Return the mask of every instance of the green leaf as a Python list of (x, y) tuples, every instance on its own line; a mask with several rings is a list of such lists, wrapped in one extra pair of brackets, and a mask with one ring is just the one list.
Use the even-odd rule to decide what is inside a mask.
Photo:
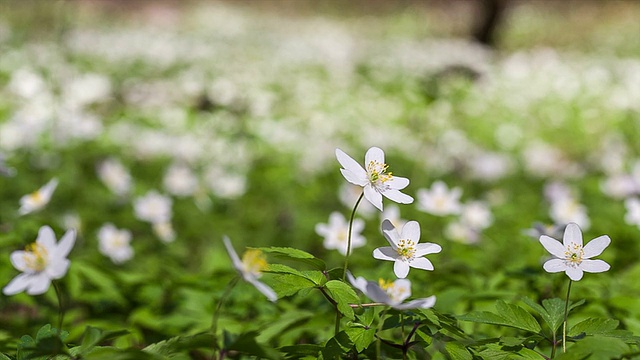
[(530, 332), (537, 333), (541, 331), (540, 326), (534, 317), (524, 309), (519, 306), (513, 304), (509, 304), (499, 299), (496, 303), (496, 309), (501, 314), (497, 314), (485, 311), (476, 311), (457, 317), (459, 320), (498, 325), (513, 327)]
[(456, 342), (446, 342), (445, 345), (444, 352), (450, 359), (457, 360), (472, 360), (472, 356), (467, 349), (463, 345)]
[(129, 334), (129, 330), (108, 331), (104, 331), (95, 327), (87, 326), (84, 333), (82, 342), (78, 354), (85, 354), (98, 345), (102, 342), (109, 340), (114, 339), (121, 336)]
[(589, 318), (576, 324), (569, 330), (568, 335), (571, 336), (577, 336), (583, 333), (587, 335), (605, 334), (617, 328), (619, 324), (618, 320), (611, 319)]
[(348, 336), (345, 331), (340, 331), (337, 336), (332, 338), (328, 340), (325, 346), (322, 350), (322, 355), (324, 359), (337, 359), (342, 358), (344, 354), (348, 352), (353, 346), (353, 344)]
[(374, 341), (375, 337), (376, 329), (374, 328), (354, 327), (350, 327), (345, 330), (345, 334), (346, 333), (358, 352), (361, 352), (365, 349)]
[(355, 292), (352, 287), (341, 281), (337, 280), (331, 280), (325, 284), (325, 288), (326, 287), (330, 296), (337, 304), (338, 309), (343, 315), (349, 319), (354, 320), (354, 311), (350, 304), (359, 304), (359, 298)]
[(155, 354), (167, 357), (170, 357), (176, 354), (199, 348), (207, 348), (211, 347), (215, 340), (213, 334), (203, 333), (190, 336), (178, 336), (156, 343), (149, 345), (142, 350), (148, 353)]
[(498, 300), (496, 303), (496, 308), (498, 312), (507, 322), (511, 324), (510, 326), (536, 333), (540, 332), (541, 328), (538, 322), (531, 314), (521, 307), (517, 305), (507, 303), (502, 300)]
[(158, 355), (149, 353), (142, 350), (134, 349), (119, 349), (111, 347), (96, 347), (89, 353), (83, 357), (83, 359), (90, 360), (163, 360), (167, 358)]
[(286, 346), (279, 349), (279, 350), (286, 354), (286, 359), (297, 359), (303, 357), (312, 357), (316, 358), (320, 352), (324, 347), (320, 345), (314, 344), (298, 344), (300, 345)]
[(296, 294), (300, 290), (316, 287), (316, 284), (311, 280), (303, 276), (296, 275), (290, 274), (283, 274), (269, 279), (268, 284), (275, 291), (279, 298)]
[[(282, 358), (278, 351), (274, 349), (261, 344), (256, 341), (256, 337), (260, 334), (256, 331), (244, 333), (235, 338), (231, 343), (226, 346), (226, 350), (234, 350), (246, 354), (268, 359), (280, 359)], [(212, 344), (213, 340), (211, 340), (208, 345)]]
[(609, 337), (597, 336), (589, 336), (589, 337), (577, 342), (573, 345), (567, 348), (567, 352), (559, 355), (554, 359), (558, 360), (591, 359), (608, 359), (621, 358), (623, 354), (630, 352), (630, 348), (623, 340)]
[(307, 265), (312, 267), (318, 270), (322, 271), (326, 270), (326, 266), (323, 260), (317, 258), (311, 254), (307, 252), (298, 249), (287, 247), (262, 247), (258, 249), (266, 253), (269, 253), (275, 256), (284, 258), (289, 260)]

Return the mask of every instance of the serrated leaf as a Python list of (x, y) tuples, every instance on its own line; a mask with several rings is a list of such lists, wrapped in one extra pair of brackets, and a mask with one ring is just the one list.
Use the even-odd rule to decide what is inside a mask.
[(346, 333), (355, 347), (358, 352), (361, 352), (365, 349), (374, 341), (375, 337), (376, 329), (374, 328), (354, 327), (350, 327), (345, 330)]
[(498, 300), (496, 303), (496, 308), (500, 315), (513, 327), (532, 332), (537, 333), (541, 331), (540, 325), (537, 321), (531, 314), (521, 307), (517, 305), (507, 303), (502, 300)]
[(212, 334), (202, 333), (197, 335), (187, 336), (178, 336), (152, 344), (142, 349), (145, 352), (168, 357), (178, 353), (185, 352), (199, 348), (209, 348), (214, 342), (214, 338)]
[(576, 324), (569, 330), (568, 335), (571, 336), (575, 336), (579, 335), (583, 333), (587, 335), (604, 334), (616, 329), (619, 324), (619, 320), (609, 319), (593, 318), (589, 318)]
[[(256, 338), (260, 333), (253, 331), (252, 332), (244, 333), (238, 336), (228, 345), (227, 350), (234, 350), (246, 354), (256, 356), (260, 358), (275, 359), (280, 359), (282, 358), (278, 351), (265, 345), (261, 344), (256, 341)], [(211, 344), (213, 340), (212, 341), (208, 344)]]
[(481, 323), (497, 325), (508, 325), (502, 317), (494, 313), (486, 311), (473, 311), (463, 315), (456, 316), (456, 318), (462, 321), (465, 321)]
[(337, 308), (343, 315), (349, 319), (354, 320), (354, 311), (350, 304), (355, 304), (359, 303), (359, 298), (355, 292), (352, 287), (341, 281), (337, 280), (331, 280), (325, 284), (326, 289), (327, 288), (329, 295), (337, 304)]
[(446, 342), (444, 349), (442, 352), (449, 356), (447, 357), (454, 360), (469, 360), (474, 359), (470, 352), (466, 348), (466, 347), (461, 344), (454, 342)]
[(587, 338), (577, 342), (570, 347), (567, 348), (567, 352), (559, 355), (554, 359), (558, 360), (588, 359), (608, 359), (621, 358), (623, 354), (625, 354), (631, 351), (630, 347), (622, 340), (614, 338), (598, 336), (590, 336)]
[(324, 359), (333, 359), (340, 358), (354, 346), (345, 331), (340, 331), (337, 336), (332, 338), (328, 340), (325, 346), (321, 352)]
[(262, 247), (258, 249), (266, 253), (269, 253), (275, 256), (282, 257), (290, 260), (296, 262), (308, 265), (318, 270), (322, 271), (326, 270), (326, 266), (323, 260), (317, 258), (311, 254), (307, 252), (298, 249), (287, 247)]
[(281, 274), (283, 275), (275, 276), (269, 280), (269, 284), (271, 288), (275, 291), (279, 298), (296, 294), (300, 290), (316, 287), (316, 284), (312, 281), (305, 277), (291, 274)]

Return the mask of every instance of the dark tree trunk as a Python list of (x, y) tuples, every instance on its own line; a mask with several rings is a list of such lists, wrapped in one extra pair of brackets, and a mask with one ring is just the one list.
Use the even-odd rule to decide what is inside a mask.
[(488, 46), (495, 47), (496, 43), (496, 38), (499, 26), (507, 6), (507, 0), (479, 0), (479, 9), (474, 32), (473, 38), (477, 41)]

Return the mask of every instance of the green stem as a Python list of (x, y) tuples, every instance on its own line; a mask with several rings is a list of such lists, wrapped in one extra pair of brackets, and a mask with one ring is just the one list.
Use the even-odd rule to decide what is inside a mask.
[(225, 302), (231, 291), (239, 281), (240, 277), (236, 276), (229, 282), (224, 291), (218, 302), (215, 310), (213, 314), (212, 321), (211, 330), (214, 340), (214, 358), (217, 347), (217, 325), (221, 309), (224, 302)]
[(52, 281), (52, 282), (57, 296), (59, 308), (58, 317), (58, 326), (57, 328), (58, 336), (61, 332), (63, 322), (64, 314), (63, 306), (62, 293), (58, 284), (56, 281)]
[(550, 357), (550, 359), (553, 359), (555, 357), (557, 341), (557, 334), (556, 336), (557, 329), (553, 332), (552, 337), (552, 349)]
[(345, 262), (343, 272), (342, 280), (344, 281), (346, 280), (346, 276), (348, 264), (349, 256), (351, 251), (351, 247), (352, 231), (353, 223), (356, 211), (359, 204), (363, 198), (364, 194), (364, 191), (359, 197), (351, 213), (348, 230), (348, 236), (347, 249), (345, 257)]
[(569, 282), (566, 299), (565, 304), (564, 318), (563, 327), (563, 337), (562, 341), (563, 349), (563, 353), (567, 352), (566, 351), (566, 332), (568, 313), (569, 302), (570, 292), (572, 283), (571, 279)]
[[(357, 200), (351, 213), (348, 229), (347, 242), (347, 250), (345, 256), (345, 260), (342, 277), (342, 282), (346, 281), (346, 276), (348, 265), (349, 256), (351, 251), (351, 245), (352, 231), (353, 223), (356, 211), (359, 204), (363, 198), (365, 192), (362, 192)], [(340, 322), (341, 316), (340, 312), (336, 309), (335, 329), (334, 332), (336, 337), (340, 330)]]
[(389, 306), (385, 307), (381, 314), (379, 318), (379, 323), (375, 335), (377, 339), (376, 344), (376, 358), (379, 359), (381, 358), (381, 343), (382, 341), (378, 335), (382, 329), (383, 323), (383, 319), (387, 312), (389, 308)]

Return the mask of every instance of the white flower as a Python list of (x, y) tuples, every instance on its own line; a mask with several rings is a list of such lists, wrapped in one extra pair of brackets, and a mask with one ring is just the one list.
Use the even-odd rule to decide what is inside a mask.
[(433, 270), (434, 268), (431, 262), (422, 256), (429, 254), (438, 253), (442, 250), (441, 246), (433, 243), (427, 243), (419, 244), (420, 232), (419, 222), (414, 221), (410, 221), (406, 223), (399, 234), (396, 229), (390, 221), (385, 219), (382, 224), (382, 230), (385, 237), (391, 246), (378, 248), (374, 250), (373, 255), (375, 259), (395, 261), (394, 272), (398, 278), (406, 278), (411, 267), (427, 270)]
[(454, 221), (447, 224), (446, 228), (444, 230), (445, 236), (451, 240), (461, 243), (466, 244), (474, 244), (480, 241), (478, 230), (474, 229), (468, 225), (461, 221)]
[(379, 210), (383, 211), (382, 194), (393, 201), (404, 204), (409, 204), (413, 202), (413, 198), (399, 191), (410, 184), (407, 178), (393, 176), (391, 172), (387, 173), (388, 166), (384, 161), (384, 152), (380, 148), (372, 147), (365, 153), (365, 169), (352, 158), (341, 150), (336, 148), (336, 157), (342, 167), (341, 172), (347, 181), (353, 184), (364, 188), (364, 197)]
[(630, 225), (634, 225), (640, 227), (640, 200), (636, 197), (632, 197), (634, 198), (629, 198), (625, 200), (625, 205), (626, 211), (625, 218), (625, 222)]
[(19, 214), (24, 215), (41, 209), (46, 206), (49, 202), (58, 184), (58, 180), (54, 178), (45, 185), (36, 191), (30, 194), (23, 196), (20, 200), (20, 205)]
[(605, 235), (595, 238), (583, 247), (583, 240), (581, 231), (579, 226), (574, 223), (569, 223), (565, 230), (562, 244), (557, 240), (543, 234), (539, 240), (543, 246), (554, 258), (545, 262), (543, 266), (545, 271), (552, 273), (564, 271), (571, 280), (576, 281), (580, 280), (583, 276), (583, 272), (597, 273), (609, 270), (611, 266), (602, 260), (591, 260), (591, 258), (600, 255), (603, 251), (611, 242), (609, 236)]
[(168, 222), (172, 216), (172, 199), (153, 190), (142, 197), (139, 197), (134, 200), (134, 211), (137, 218), (154, 224), (159, 223)]
[(65, 233), (57, 244), (55, 235), (52, 229), (48, 226), (42, 226), (39, 231), (38, 236), (35, 242), (27, 246), (24, 251), (15, 251), (10, 255), (10, 259), (13, 266), (22, 273), (14, 278), (8, 285), (3, 288), (4, 295), (13, 295), (25, 291), (30, 295), (37, 295), (42, 294), (47, 291), (52, 280), (62, 278), (66, 273), (71, 262), (66, 258), (75, 243), (76, 234), (74, 230), (70, 230)]
[(268, 265), (262, 252), (257, 249), (249, 249), (244, 254), (242, 260), (240, 259), (232, 246), (230, 240), (227, 236), (223, 236), (223, 241), (235, 269), (239, 272), (243, 279), (251, 284), (269, 299), (270, 301), (275, 302), (277, 299), (277, 294), (269, 286), (258, 280)]
[(132, 182), (130, 174), (120, 161), (111, 158), (101, 162), (97, 168), (97, 174), (101, 181), (114, 193), (120, 196), (125, 195), (130, 191)]
[(400, 209), (396, 204), (391, 204), (384, 209), (380, 217), (380, 221), (382, 222), (386, 219), (390, 221), (395, 228), (402, 228), (408, 221), (402, 218), (400, 213)]
[(493, 216), (488, 206), (484, 202), (480, 201), (471, 201), (462, 206), (462, 212), (460, 217), (460, 221), (464, 224), (472, 229), (477, 230), (481, 230), (486, 228), (490, 226), (493, 222)]
[(168, 169), (165, 174), (163, 181), (164, 188), (170, 193), (176, 196), (189, 196), (194, 194), (198, 187), (198, 180), (192, 171), (188, 166), (181, 164), (173, 164)]
[(116, 228), (113, 224), (107, 223), (100, 228), (97, 235), (99, 242), (99, 251), (104, 255), (110, 258), (114, 263), (119, 264), (129, 260), (133, 257), (134, 253), (133, 249), (130, 244), (132, 236), (130, 231)]
[(585, 206), (577, 202), (577, 200), (571, 197), (566, 197), (552, 203), (550, 210), (550, 216), (553, 221), (558, 224), (567, 224), (572, 222), (577, 224), (583, 228), (588, 229), (590, 225), (590, 220), (587, 214)]
[(154, 232), (159, 238), (163, 243), (169, 243), (175, 241), (176, 234), (170, 221), (164, 222), (155, 222), (152, 227)]
[[(339, 190), (339, 198), (342, 204), (351, 209), (355, 204), (362, 192), (362, 188), (360, 186), (354, 185), (350, 183), (343, 183)], [(372, 214), (378, 210), (369, 202), (361, 202), (357, 209), (357, 214), (369, 219)]]
[(419, 189), (417, 192), (417, 196), (418, 200), (417, 209), (434, 215), (442, 216), (455, 214), (459, 214), (461, 210), (461, 205), (459, 201), (463, 191), (457, 187), (450, 190), (444, 182), (440, 181), (436, 181), (432, 186), (430, 190), (424, 189)]
[[(347, 254), (348, 238), (348, 223), (344, 216), (338, 212), (332, 212), (329, 217), (329, 222), (316, 224), (315, 230), (318, 235), (324, 237), (324, 241), (323, 244), (326, 249), (336, 249), (343, 255)], [(366, 238), (360, 234), (364, 228), (365, 222), (361, 219), (354, 219), (352, 227), (351, 250), (366, 245)]]
[(372, 281), (368, 281), (362, 277), (354, 278), (352, 274), (348, 271), (347, 275), (348, 279), (353, 286), (361, 291), (368, 297), (375, 302), (383, 303), (399, 310), (422, 308), (424, 309), (434, 307), (437, 298), (434, 295), (427, 298), (416, 299), (405, 303), (401, 303), (411, 295), (411, 282), (406, 279), (398, 279), (393, 282), (386, 282), (380, 278), (378, 283)]

